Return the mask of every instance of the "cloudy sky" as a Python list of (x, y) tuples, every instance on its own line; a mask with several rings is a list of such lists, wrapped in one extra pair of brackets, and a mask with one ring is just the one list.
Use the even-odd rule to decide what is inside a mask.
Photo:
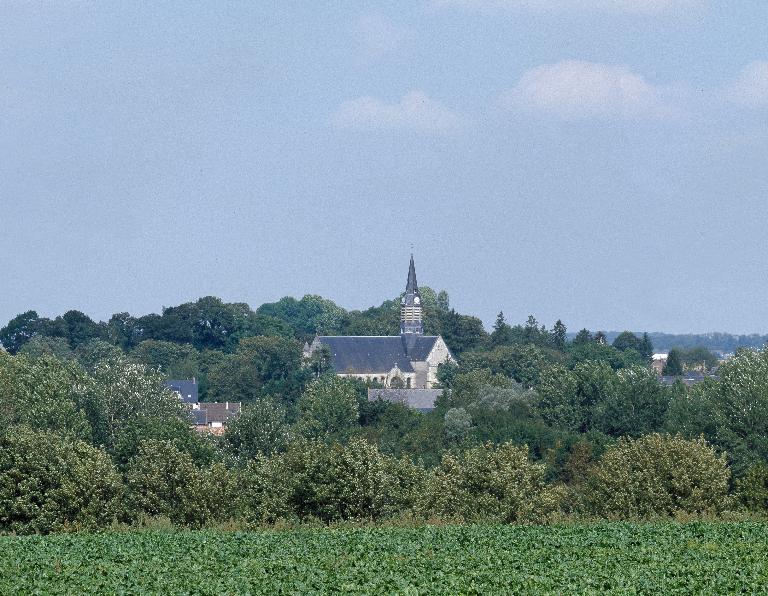
[(549, 326), (558, 316), (571, 328), (768, 333), (768, 1), (756, 0), (425, 0), (330, 3), (331, 9), (314, 2), (247, 2), (169, 3), (0, 0), (0, 324), (27, 308), (52, 317), (74, 307), (100, 319), (122, 310), (142, 314), (209, 294), (257, 305), (286, 295), (321, 294), (348, 308), (367, 307), (399, 293), (405, 285), (409, 249), (413, 243), (420, 283), (449, 291), (453, 306), (491, 323), (499, 309), (514, 323), (532, 313)]

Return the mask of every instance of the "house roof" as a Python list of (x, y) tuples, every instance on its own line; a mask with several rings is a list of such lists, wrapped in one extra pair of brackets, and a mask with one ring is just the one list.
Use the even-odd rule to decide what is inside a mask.
[(226, 402), (222, 403), (218, 402), (213, 402), (209, 403), (205, 402), (201, 402), (199, 411), (203, 411), (205, 414), (207, 423), (216, 422), (224, 422), (240, 413), (241, 408), (241, 402)]
[(190, 380), (180, 379), (166, 380), (166, 386), (180, 394), (183, 403), (198, 403), (198, 384), (195, 379)]
[(189, 414), (193, 424), (198, 425), (207, 425), (207, 416), (205, 410), (198, 409), (190, 410)]
[(409, 338), (408, 344), (402, 336), (318, 336), (317, 341), (325, 345), (330, 349), (332, 357), (332, 365), (337, 373), (387, 373), (396, 365), (402, 372), (413, 372), (412, 361), (425, 361), (439, 336), (417, 336)]
[(435, 400), (442, 394), (443, 389), (368, 389), (368, 401), (373, 401), (380, 399), (394, 403), (399, 403), (423, 412), (430, 411), (434, 409)]

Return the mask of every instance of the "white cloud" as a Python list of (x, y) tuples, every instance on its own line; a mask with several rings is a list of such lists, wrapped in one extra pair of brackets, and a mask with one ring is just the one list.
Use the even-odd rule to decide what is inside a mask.
[(518, 9), (545, 12), (568, 10), (574, 11), (581, 10), (616, 12), (626, 12), (638, 14), (655, 14), (690, 8), (701, 5), (702, 0), (432, 0), (431, 4), (435, 7), (458, 7), (468, 9), (485, 11), (490, 10)]
[(361, 130), (410, 130), (428, 133), (442, 133), (451, 131), (461, 125), (461, 118), (457, 114), (419, 90), (414, 90), (406, 94), (398, 103), (386, 103), (374, 97), (366, 96), (344, 102), (333, 116), (332, 121), (337, 127)]
[(515, 111), (534, 111), (553, 115), (566, 119), (599, 118), (628, 118), (669, 116), (674, 112), (663, 100), (663, 91), (647, 82), (641, 75), (632, 72), (627, 67), (581, 61), (570, 60), (540, 66), (526, 71), (515, 87), (501, 95), (500, 104), (507, 109)]
[(757, 108), (768, 107), (768, 61), (754, 61), (746, 66), (724, 91), (727, 98), (736, 103), (749, 107)]
[(397, 25), (383, 15), (376, 13), (362, 15), (352, 23), (351, 34), (355, 41), (360, 58), (368, 61), (377, 59), (397, 51), (414, 39), (415, 33), (410, 29)]

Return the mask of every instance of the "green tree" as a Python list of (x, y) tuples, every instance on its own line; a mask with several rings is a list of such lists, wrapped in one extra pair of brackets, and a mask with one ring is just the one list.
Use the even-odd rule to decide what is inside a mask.
[(123, 487), (120, 477), (106, 453), (83, 442), (48, 431), (35, 431), (23, 426), (17, 426), (0, 432), (0, 529), (7, 532), (30, 533), (46, 533), (64, 530), (93, 529), (105, 526), (115, 521), (121, 511)]
[(472, 416), (462, 407), (448, 409), (444, 418), (444, 427), (446, 436), (449, 441), (457, 443), (460, 442), (466, 438), (472, 426)]
[(612, 344), (613, 347), (620, 351), (625, 351), (628, 349), (633, 349), (640, 352), (642, 347), (642, 340), (633, 333), (629, 331), (624, 331), (616, 337)]
[(204, 468), (198, 467), (188, 452), (180, 451), (172, 441), (148, 439), (138, 445), (137, 453), (129, 461), (126, 472), (127, 502), (130, 515), (139, 522), (142, 517), (166, 517), (174, 524), (198, 527), (214, 521), (223, 521), (237, 514), (233, 508), (235, 483), (226, 468), (220, 465)]
[(658, 434), (651, 434), (637, 439), (621, 439), (616, 445), (609, 447), (587, 481), (585, 493), (588, 512), (596, 515), (624, 518), (644, 518), (658, 516), (674, 516), (678, 513), (696, 513), (719, 512), (729, 506), (728, 488), (730, 476), (725, 455), (718, 456), (713, 448), (703, 439), (687, 440), (682, 437)]
[(638, 351), (643, 359), (647, 361), (650, 361), (653, 355), (653, 345), (651, 340), (647, 332), (644, 332), (639, 346)]
[(613, 437), (629, 436), (636, 437), (654, 432), (659, 432), (663, 428), (669, 402), (666, 390), (659, 382), (655, 374), (646, 367), (633, 367), (620, 370), (615, 373), (616, 380), (611, 391), (607, 392), (600, 401), (595, 404), (593, 416), (594, 428)]
[(506, 323), (503, 312), (499, 312), (490, 337), (491, 343), (494, 347), (511, 343), (512, 339), (512, 329), (510, 325)]
[(564, 323), (559, 319), (558, 319), (554, 325), (552, 334), (553, 342), (554, 347), (559, 350), (563, 350), (565, 347), (567, 335), (567, 329)]
[(740, 501), (748, 510), (756, 512), (764, 512), (768, 511), (768, 464), (764, 462), (759, 462), (749, 467), (744, 475), (736, 480), (735, 485), (737, 495)]
[(17, 353), (31, 358), (39, 358), (43, 356), (47, 356), (63, 360), (70, 360), (74, 358), (74, 355), (67, 340), (61, 337), (53, 337), (36, 335), (22, 346)]
[(94, 443), (104, 446), (121, 466), (137, 452), (139, 444), (146, 439), (172, 440), (180, 448), (201, 459), (211, 459), (210, 447), (192, 430), (188, 411), (175, 394), (165, 387), (163, 377), (141, 365), (122, 361), (110, 361), (98, 365), (93, 372), (92, 381), (83, 387), (78, 398), (93, 431)]
[(228, 424), (223, 439), (226, 450), (236, 456), (247, 460), (261, 454), (268, 456), (286, 449), (290, 438), (290, 427), (287, 422), (285, 408), (280, 404), (267, 398), (256, 400), (253, 404), (246, 404), (240, 414)]
[(584, 328), (579, 331), (574, 338), (572, 344), (576, 346), (593, 342), (593, 337), (589, 330)]
[(208, 377), (208, 395), (213, 399), (220, 401), (252, 401), (268, 395), (279, 396), (287, 403), (294, 403), (301, 388), (301, 346), (297, 341), (278, 337), (250, 337), (242, 339), (235, 353), (228, 355), (210, 370)]
[(150, 340), (144, 340), (137, 345), (130, 354), (130, 360), (144, 365), (151, 369), (157, 370), (167, 378), (186, 378), (187, 374), (176, 376), (176, 372), (191, 365), (193, 369), (197, 368), (196, 363), (198, 352), (191, 344), (180, 344), (168, 341)]
[(406, 459), (397, 459), (384, 455), (374, 446), (359, 438), (354, 438), (345, 446), (312, 441), (294, 443), (286, 452), (270, 458), (258, 457), (249, 463), (243, 475), (241, 494), (247, 519), (256, 524), (270, 523), (282, 518), (312, 518), (326, 521), (349, 520), (378, 520), (410, 508), (414, 501), (423, 477), (423, 471)]
[(22, 346), (39, 332), (42, 321), (36, 311), (32, 310), (20, 314), (10, 320), (8, 324), (0, 330), (0, 342), (9, 353), (14, 354), (20, 350)]
[(682, 358), (679, 350), (673, 349), (669, 352), (666, 364), (663, 371), (663, 375), (674, 376), (679, 376), (683, 374), (683, 369)]
[(44, 356), (34, 359), (30, 359), (22, 355), (12, 356), (0, 351), (0, 427), (9, 428), (18, 425), (25, 425), (33, 429), (57, 431), (84, 440), (91, 440), (91, 430), (88, 420), (79, 407), (79, 394), (82, 388), (90, 385), (91, 381), (77, 363), (70, 361), (65, 362), (51, 357)]
[(124, 353), (120, 348), (102, 339), (94, 339), (82, 344), (75, 350), (74, 355), (83, 368), (87, 371), (91, 372), (101, 363), (124, 358)]
[(472, 448), (458, 455), (444, 454), (439, 466), (432, 471), (420, 496), (418, 507), (423, 514), (467, 521), (528, 522), (541, 523), (547, 521), (558, 509), (563, 492), (558, 488), (550, 486), (545, 482), (545, 466), (529, 461), (527, 447), (520, 447), (507, 443), (498, 447), (488, 444)]
[(768, 461), (768, 350), (755, 351), (743, 350), (719, 368), (719, 380), (702, 383), (694, 388), (694, 393), (705, 403), (713, 421), (714, 433), (707, 437), (728, 453), (736, 474), (740, 475), (748, 466), (761, 461)]
[(300, 412), (299, 425), (300, 432), (306, 437), (316, 439), (344, 441), (359, 429), (359, 414), (358, 393), (356, 385), (352, 380), (329, 375), (314, 381), (307, 386), (298, 403)]

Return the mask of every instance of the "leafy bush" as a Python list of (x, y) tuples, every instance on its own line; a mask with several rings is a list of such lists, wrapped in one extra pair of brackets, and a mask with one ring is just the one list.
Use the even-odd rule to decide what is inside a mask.
[(90, 382), (84, 371), (75, 362), (64, 362), (48, 356), (31, 359), (21, 355), (13, 357), (0, 350), (0, 424), (3, 429), (16, 424), (22, 424), (31, 428), (52, 430), (70, 435), (76, 438), (91, 439), (91, 429), (83, 412), (79, 410), (78, 393)]
[(588, 513), (609, 517), (638, 518), (657, 516), (673, 516), (678, 513), (720, 512), (729, 505), (728, 488), (730, 473), (727, 467), (725, 455), (718, 456), (705, 439), (687, 440), (678, 435), (651, 434), (635, 440), (625, 438), (607, 449), (599, 463), (591, 472), (585, 488), (585, 503)]
[(128, 513), (131, 518), (136, 519), (143, 517), (166, 517), (175, 524), (199, 527), (211, 522), (229, 519), (235, 515), (233, 488), (233, 479), (227, 469), (220, 464), (205, 468), (198, 467), (188, 453), (181, 451), (170, 441), (150, 440), (140, 443), (137, 455), (129, 462), (126, 475)]
[(111, 523), (118, 515), (123, 489), (121, 479), (106, 453), (83, 442), (48, 431), (37, 431), (21, 426), (6, 430), (0, 438), (0, 529), (24, 533), (45, 533), (67, 529), (94, 528)]
[(563, 492), (559, 487), (550, 486), (545, 483), (545, 466), (529, 461), (527, 447), (519, 447), (509, 443), (498, 446), (487, 444), (470, 449), (458, 455), (444, 455), (441, 464), (431, 472), (419, 502), (419, 508), (423, 514), (449, 518), (460, 518), (466, 521), (534, 522), (545, 522), (558, 508)]
[(768, 464), (761, 462), (750, 467), (743, 476), (736, 481), (736, 491), (740, 501), (748, 510), (759, 512), (763, 512), (768, 510)]
[(290, 428), (286, 420), (286, 412), (282, 405), (270, 399), (262, 398), (251, 404), (246, 404), (240, 414), (228, 424), (224, 438), (224, 445), (226, 450), (236, 456), (246, 459), (250, 459), (260, 454), (267, 455), (284, 450), (287, 446), (290, 436)]
[(299, 425), (300, 432), (307, 438), (337, 439), (342, 440), (348, 438), (359, 425), (359, 409), (357, 385), (352, 379), (346, 379), (331, 375), (316, 380), (308, 386), (299, 401), (300, 416)]
[(344, 446), (337, 444), (327, 445), (318, 441), (303, 441), (293, 444), (285, 453), (268, 458), (258, 457), (248, 464), (243, 474), (241, 492), (247, 519), (254, 523), (272, 522), (286, 517), (315, 518), (325, 521), (356, 519), (381, 519), (411, 506), (422, 476), (422, 470), (405, 459), (400, 460), (382, 454), (375, 446), (357, 437)]

